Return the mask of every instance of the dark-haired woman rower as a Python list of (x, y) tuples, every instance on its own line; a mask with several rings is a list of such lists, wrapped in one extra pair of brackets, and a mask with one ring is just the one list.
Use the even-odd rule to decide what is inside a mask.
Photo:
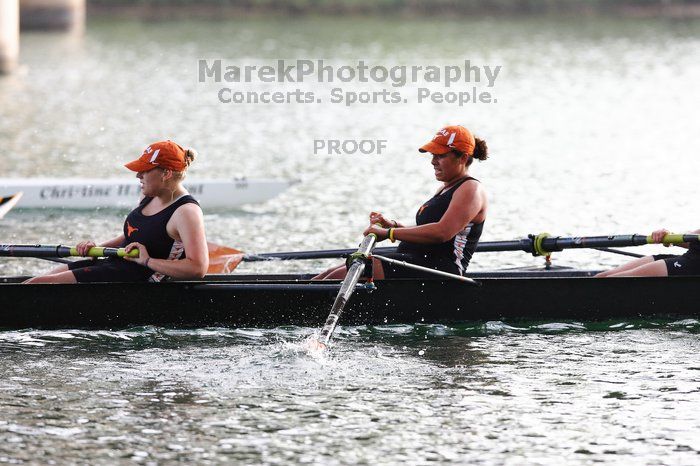
[[(684, 255), (675, 255), (665, 254), (646, 256), (634, 260), (610, 270), (597, 274), (598, 278), (609, 277), (659, 276), (700, 275), (700, 243), (694, 242), (677, 245), (689, 249)], [(654, 243), (662, 243), (665, 236), (671, 232), (665, 229), (655, 230), (651, 235)], [(700, 234), (700, 230), (695, 230), (690, 234)]]
[[(128, 282), (160, 281), (166, 277), (187, 279), (204, 276), (209, 265), (208, 252), (201, 207), (182, 185), (186, 170), (195, 157), (195, 151), (186, 149), (171, 141), (159, 141), (148, 146), (139, 158), (125, 165), (128, 169), (132, 170), (140, 181), (143, 197), (138, 207), (127, 215), (121, 235), (103, 243), (103, 247), (124, 247), (127, 251), (139, 249), (139, 258), (113, 258), (77, 261), (57, 268), (44, 275), (33, 278), (24, 283)], [(84, 256), (96, 244), (91, 241), (83, 241), (77, 245), (78, 252)]]
[[(487, 212), (487, 196), (479, 181), (469, 175), (469, 168), (474, 159), (487, 160), (488, 150), (485, 141), (474, 137), (469, 130), (461, 126), (448, 126), (438, 131), (432, 140), (420, 148), (419, 152), (431, 154), (435, 178), (443, 183), (435, 195), (419, 208), (416, 215), (416, 226), (405, 226), (393, 220), (388, 220), (379, 212), (370, 213), (370, 225), (363, 234), (375, 233), (380, 241), (387, 239), (400, 241), (396, 253), (382, 255), (437, 270), (464, 275), (482, 232)], [(374, 258), (373, 265), (373, 275), (374, 279), (393, 278), (430, 277), (427, 273), (400, 266), (385, 264)], [(342, 279), (346, 273), (346, 266), (342, 265), (323, 272), (315, 279)]]

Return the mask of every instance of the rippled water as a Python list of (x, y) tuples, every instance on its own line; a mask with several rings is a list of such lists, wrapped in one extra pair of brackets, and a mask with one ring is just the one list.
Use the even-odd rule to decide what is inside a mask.
[[(84, 39), (43, 33), (22, 35), (22, 71), (0, 80), (0, 143), (4, 176), (128, 176), (120, 166), (153, 140), (169, 136), (201, 151), (190, 176), (270, 176), (302, 179), (300, 183), (272, 202), (235, 211), (205, 212), (209, 238), (250, 252), (347, 247), (356, 244), (369, 210), (378, 209), (409, 223), (417, 206), (437, 188), (427, 161), (414, 150), (446, 122), (464, 123), (489, 142), (493, 158), (472, 170), (488, 189), (491, 207), (484, 240), (509, 239), (543, 231), (571, 235), (644, 232), (661, 225), (678, 230), (698, 228), (697, 190), (700, 83), (700, 25), (696, 22), (588, 20), (491, 20), (279, 19), (224, 22), (175, 22), (91, 21)], [(478, 323), (457, 327), (411, 326), (341, 328), (332, 353), (322, 356), (309, 354), (302, 344), (317, 328), (175, 330), (150, 328), (113, 332), (0, 332), (0, 462), (108, 464), (116, 461), (223, 463), (413, 463), (446, 462), (497, 464), (694, 464), (700, 451), (700, 377), (698, 321)], [(466, 59), (504, 68), (495, 88), (499, 103), (457, 107), (433, 104), (375, 105), (346, 108), (328, 105), (222, 105), (208, 87), (196, 84), (196, 60), (217, 57), (242, 64), (261, 59), (292, 58), (447, 64)], [(15, 210), (0, 222), (0, 242), (73, 243), (88, 236), (101, 241), (117, 234), (125, 212)], [(313, 156), (313, 138), (387, 138), (389, 151), (383, 156)], [(594, 267), (620, 263), (619, 257), (588, 251), (556, 254), (555, 263)], [(473, 269), (536, 264), (541, 260), (517, 253), (475, 256)], [(316, 271), (329, 261), (243, 265), (244, 271)], [(0, 274), (31, 274), (47, 269), (39, 260), (0, 261)]]
[(254, 463), (315, 462), (324, 464), (426, 462), (549, 464), (597, 462), (667, 464), (689, 464), (697, 462), (700, 397), (698, 321), (673, 322), (536, 323), (513, 326), (498, 322), (452, 328), (441, 326), (403, 326), (343, 328), (332, 353), (321, 355), (306, 352), (303, 342), (314, 330), (298, 328), (180, 331), (151, 328), (114, 332), (3, 332), (0, 336), (1, 459), (11, 462), (50, 459), (59, 462), (106, 463), (125, 458), (143, 462), (186, 461), (213, 463), (229, 460)]

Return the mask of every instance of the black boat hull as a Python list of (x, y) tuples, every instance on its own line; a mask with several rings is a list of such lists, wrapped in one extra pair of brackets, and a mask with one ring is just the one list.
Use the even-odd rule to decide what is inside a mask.
[[(201, 282), (183, 282), (130, 284), (24, 285), (13, 283), (0, 284), (0, 329), (43, 328), (115, 329), (149, 325), (176, 328), (227, 327), (270, 327), (289, 325), (320, 327), (324, 322), (339, 287), (337, 283), (322, 283), (260, 276), (234, 278), (229, 277), (213, 277)], [(559, 273), (472, 274), (482, 285), (477, 287), (451, 280), (394, 280), (378, 281), (374, 290), (362, 287), (356, 290), (341, 319), (341, 325), (408, 323), (451, 323), (472, 321), (557, 319), (591, 321), (616, 318), (677, 317), (700, 317), (700, 277), (593, 279), (583, 272)]]

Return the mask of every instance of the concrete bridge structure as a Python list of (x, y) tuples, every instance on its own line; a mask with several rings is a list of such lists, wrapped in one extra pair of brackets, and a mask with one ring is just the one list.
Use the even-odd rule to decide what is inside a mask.
[(82, 33), (85, 25), (86, 0), (0, 0), (0, 74), (6, 74), (11, 72), (16, 68), (19, 58), (20, 29), (25, 30), (54, 30)]

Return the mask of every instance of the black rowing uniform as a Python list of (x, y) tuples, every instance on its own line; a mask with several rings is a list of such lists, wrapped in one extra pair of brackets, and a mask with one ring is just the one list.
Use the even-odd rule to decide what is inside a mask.
[[(173, 214), (180, 206), (190, 203), (199, 204), (191, 195), (183, 195), (170, 205), (153, 215), (143, 215), (142, 210), (152, 201), (153, 197), (146, 197), (140, 202), (139, 206), (128, 214), (123, 226), (125, 241), (118, 247), (124, 247), (133, 242), (138, 242), (144, 245), (148, 251), (150, 257), (159, 259), (178, 260), (186, 257), (183, 245), (180, 241), (176, 241), (168, 235), (166, 226)], [(78, 282), (143, 282), (148, 281), (157, 282), (163, 280), (165, 276), (139, 264), (119, 258), (108, 258), (104, 259), (89, 259), (70, 263), (69, 267)]]
[(700, 275), (700, 243), (696, 242), (690, 242), (688, 251), (682, 255), (676, 255), (664, 254), (654, 255), (654, 260), (662, 260), (665, 262), (669, 276), (679, 276)]
[[(383, 254), (386, 256), (418, 265), (459, 275), (464, 275), (475, 250), (483, 230), (484, 221), (477, 223), (470, 222), (467, 226), (448, 241), (436, 244), (422, 244), (403, 241), (399, 243), (396, 253)], [(448, 209), (454, 193), (463, 183), (469, 180), (479, 181), (471, 177), (465, 177), (447, 190), (439, 192), (420, 207), (416, 215), (416, 225), (421, 225), (439, 222)], [(429, 277), (434, 278), (435, 276), (401, 266), (383, 263), (385, 278), (418, 278)]]

